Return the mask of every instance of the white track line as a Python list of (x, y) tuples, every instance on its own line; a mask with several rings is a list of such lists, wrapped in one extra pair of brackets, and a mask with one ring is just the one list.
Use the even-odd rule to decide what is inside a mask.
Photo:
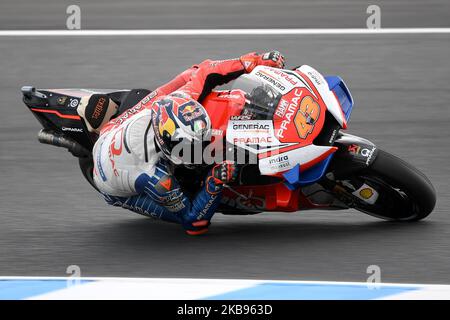
[[(164, 299), (177, 300), (206, 299), (224, 294), (232, 294), (244, 289), (253, 289), (257, 291), (264, 284), (264, 290), (279, 290), (282, 285), (291, 284), (300, 291), (307, 289), (309, 285), (320, 286), (332, 293), (340, 288), (351, 286), (348, 290), (354, 290), (355, 298), (362, 298), (358, 294), (367, 294), (366, 289), (381, 289), (373, 298), (380, 299), (405, 299), (409, 300), (426, 299), (445, 299), (450, 300), (450, 285), (399, 284), (395, 283), (382, 283), (378, 284), (361, 282), (298, 281), (270, 280), (209, 279), (171, 278), (119, 278), (85, 277), (81, 278), (67, 277), (0, 277), (0, 281), (16, 281), (23, 282), (19, 285), (20, 293), (25, 299), (57, 299), (70, 300), (75, 299), (92, 300), (101, 299)], [(56, 280), (67, 282), (65, 286), (59, 283), (59, 289), (50, 289), (31, 296), (27, 290), (41, 286), (32, 282), (28, 288), (25, 283), (31, 280), (49, 281)], [(4, 299), (8, 291), (8, 282), (3, 293)], [(388, 291), (390, 287), (397, 289), (397, 293)], [(81, 284), (76, 280), (91, 280)], [(46, 283), (41, 284), (45, 289)], [(282, 294), (279, 298), (283, 298)]]
[(53, 276), (0, 276), (0, 280), (53, 280), (80, 281), (84, 280), (97, 281), (116, 281), (120, 282), (135, 281), (144, 281), (159, 282), (174, 281), (191, 283), (189, 282), (210, 282), (214, 283), (227, 282), (231, 283), (235, 282), (256, 283), (274, 283), (307, 284), (334, 285), (359, 285), (371, 287), (381, 286), (384, 287), (418, 287), (423, 286), (441, 288), (439, 287), (446, 288), (450, 287), (450, 284), (429, 284), (407, 283), (396, 283), (382, 282), (378, 284), (363, 282), (339, 281), (325, 281), (303, 280), (289, 280), (257, 279), (259, 280), (251, 279), (228, 279), (214, 278), (210, 279), (200, 278), (146, 278), (124, 277), (75, 277), (67, 276), (69, 277)]
[(159, 29), (115, 30), (0, 30), (0, 37), (42, 36), (137, 36), (228, 36), (251, 35), (369, 35), (392, 34), (450, 34), (450, 28), (384, 28), (378, 29), (352, 28), (345, 28), (327, 29), (322, 29)]

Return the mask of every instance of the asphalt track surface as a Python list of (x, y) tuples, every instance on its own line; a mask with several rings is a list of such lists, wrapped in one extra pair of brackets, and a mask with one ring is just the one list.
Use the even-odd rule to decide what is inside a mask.
[(128, 0), (124, 1), (116, 0), (101, 1), (97, 0), (2, 0), (0, 4), (0, 29), (61, 29), (66, 27), (66, 7), (73, 4), (79, 5), (82, 13), (81, 19), (82, 29), (162, 29), (207, 28), (361, 28), (366, 26), (366, 7), (374, 4), (381, 7), (382, 27), (444, 27), (449, 25), (450, 2), (446, 0), (335, 0), (190, 0)]
[[(450, 125), (450, 34), (436, 35), (259, 36), (183, 37), (87, 37), (83, 38), (43, 37), (0, 38), (0, 275), (31, 275), (64, 276), (68, 265), (79, 265), (83, 276), (228, 278), (365, 281), (368, 265), (379, 265), (383, 282), (450, 283), (449, 149)], [(83, 179), (72, 156), (64, 150), (38, 143), (35, 137), (41, 126), (22, 103), (19, 88), (29, 83), (41, 87), (102, 87), (106, 88), (155, 87), (186, 67), (206, 57), (217, 59), (233, 57), (249, 51), (260, 51), (276, 47), (287, 55), (288, 65), (309, 64), (325, 74), (337, 74), (343, 77), (351, 89), (356, 102), (348, 132), (369, 138), (381, 147), (414, 164), (430, 178), (437, 190), (438, 202), (433, 214), (423, 222), (411, 224), (387, 223), (351, 210), (331, 213), (316, 211), (304, 213), (265, 213), (255, 216), (236, 217), (216, 215), (208, 236), (196, 238), (186, 237), (178, 226), (148, 219), (121, 209), (108, 207)], [(431, 26), (448, 27), (449, 10), (442, 12), (447, 2), (434, 1), (442, 5), (434, 7), (436, 20), (431, 18), (430, 8), (424, 8), (425, 19), (416, 23), (403, 13), (398, 26)], [(56, 15), (44, 23), (33, 17), (30, 21), (14, 22), (13, 15), (1, 10), (0, 28), (58, 28)], [(295, 22), (288, 5), (285, 24), (262, 25), (254, 13), (242, 27), (290, 27)], [(360, 16), (355, 16), (351, 22), (335, 25), (322, 19), (322, 26), (359, 27)], [(229, 21), (223, 17), (217, 27), (228, 27), (236, 16)], [(192, 27), (193, 16), (187, 15), (185, 27)], [(147, 28), (156, 26), (136, 24), (132, 27)], [(333, 4), (323, 1), (324, 9)], [(23, 2), (15, 1), (17, 10)], [(41, 12), (50, 7), (42, 5)], [(318, 9), (310, 9), (317, 16)], [(92, 22), (91, 28), (100, 27)], [(120, 24), (106, 26), (125, 27)]]

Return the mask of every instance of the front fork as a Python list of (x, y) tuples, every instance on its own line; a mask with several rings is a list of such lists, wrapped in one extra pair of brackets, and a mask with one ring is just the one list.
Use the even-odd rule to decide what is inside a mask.
[(374, 143), (366, 139), (356, 136), (344, 133), (339, 135), (339, 137), (335, 140), (334, 145), (339, 148), (334, 155), (328, 171), (333, 173), (335, 179), (343, 179), (350, 176), (359, 171), (369, 168), (375, 160), (378, 154), (378, 150)]
[[(334, 155), (329, 167), (328, 172), (324, 178), (319, 182), (325, 189), (331, 191), (338, 200), (349, 207), (354, 207), (359, 201), (373, 201), (376, 197), (373, 196), (377, 191), (367, 184), (362, 180), (357, 178), (358, 173), (369, 168), (375, 160), (378, 154), (378, 150), (375, 144), (366, 139), (349, 134), (341, 133), (334, 143), (338, 150)], [(370, 199), (367, 195), (372, 195)]]

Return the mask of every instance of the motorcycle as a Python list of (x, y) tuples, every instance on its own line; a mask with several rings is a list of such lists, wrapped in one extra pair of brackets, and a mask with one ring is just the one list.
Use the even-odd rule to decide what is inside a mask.
[[(293, 70), (284, 70), (261, 66), (233, 81), (230, 88), (213, 90), (201, 103), (212, 117), (212, 140), (225, 141), (223, 149), (236, 151), (234, 157), (242, 155), (238, 179), (224, 188), (219, 212), (231, 215), (255, 214), (268, 211), (281, 212), (294, 212), (312, 209), (331, 210), (355, 209), (378, 218), (394, 221), (417, 221), (426, 217), (433, 211), (436, 201), (436, 192), (428, 178), (410, 164), (378, 147), (368, 140), (342, 131), (346, 129), (354, 104), (352, 96), (345, 82), (339, 76), (324, 76), (310, 66), (304, 65)], [(77, 108), (81, 98), (94, 93), (104, 93), (119, 105), (120, 117), (126, 118), (139, 110), (141, 100), (152, 92), (146, 89), (107, 90), (99, 89), (37, 89), (32, 86), (22, 87), (23, 101), (44, 128), (37, 134), (40, 142), (68, 149), (78, 159), (80, 168), (87, 181), (97, 190), (93, 178), (92, 149), (97, 137), (88, 131), (77, 113)], [(187, 192), (195, 192), (201, 184), (203, 165), (196, 169), (179, 167), (174, 174)]]

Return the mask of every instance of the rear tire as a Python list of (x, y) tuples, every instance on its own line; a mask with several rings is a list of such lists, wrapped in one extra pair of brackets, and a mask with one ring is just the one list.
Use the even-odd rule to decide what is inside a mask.
[(363, 180), (379, 192), (379, 199), (372, 205), (362, 202), (364, 201), (357, 202), (354, 208), (365, 213), (387, 220), (394, 221), (417, 221), (425, 218), (433, 211), (436, 201), (436, 193), (434, 187), (426, 176), (410, 164), (395, 156), (382, 150), (378, 150), (378, 155), (370, 167), (357, 175), (357, 180)]

